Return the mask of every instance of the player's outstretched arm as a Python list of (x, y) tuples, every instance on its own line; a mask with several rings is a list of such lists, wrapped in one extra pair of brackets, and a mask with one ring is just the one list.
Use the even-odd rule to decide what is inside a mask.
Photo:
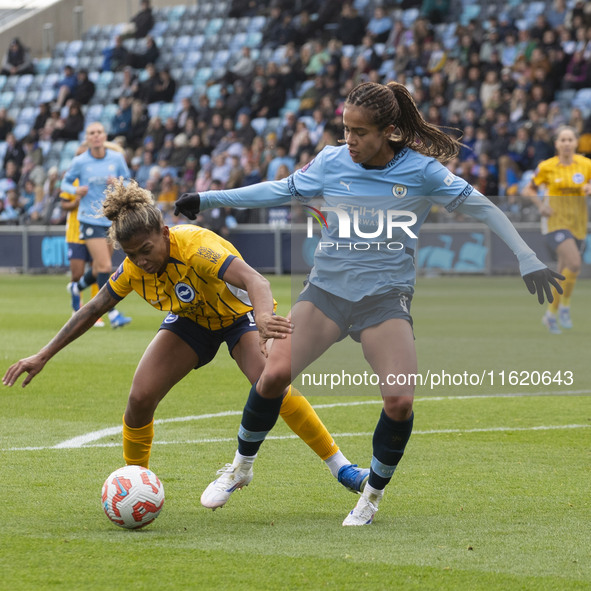
[(58, 352), (87, 331), (104, 314), (118, 303), (110, 294), (105, 285), (96, 297), (91, 300), (70, 318), (54, 338), (35, 355), (20, 360), (7, 369), (2, 381), (5, 386), (13, 386), (22, 373), (28, 373), (27, 377), (23, 380), (22, 387), (28, 385), (35, 376), (41, 372), (47, 362)]

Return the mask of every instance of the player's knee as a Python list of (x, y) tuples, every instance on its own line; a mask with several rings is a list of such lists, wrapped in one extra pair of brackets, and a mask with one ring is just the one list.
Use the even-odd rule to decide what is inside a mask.
[(400, 421), (403, 420), (407, 420), (412, 414), (414, 396), (406, 394), (408, 395), (389, 395), (383, 397), (384, 411), (389, 418)]
[(139, 389), (133, 389), (133, 387), (128, 399), (128, 408), (133, 416), (138, 417), (153, 413), (157, 405), (157, 401), (146, 392)]
[(573, 273), (579, 274), (578, 273), (580, 272), (581, 268), (581, 263), (580, 259), (574, 259), (567, 261), (566, 265), (565, 265), (567, 269)]
[(257, 390), (261, 395), (272, 396), (282, 392), (288, 387), (291, 381), (291, 372), (289, 366), (277, 365), (272, 367), (267, 366), (263, 372), (257, 384)]

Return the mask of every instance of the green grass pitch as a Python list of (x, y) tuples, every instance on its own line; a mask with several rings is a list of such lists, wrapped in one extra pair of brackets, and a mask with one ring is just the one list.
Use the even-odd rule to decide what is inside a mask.
[[(561, 335), (549, 335), (539, 322), (543, 311), (518, 278), (447, 277), (419, 279), (413, 309), (420, 372), (485, 374), (482, 384), (417, 388), (414, 434), (372, 526), (346, 529), (340, 524), (357, 499), (336, 483), (321, 461), (280, 422), (258, 456), (253, 484), (233, 496), (226, 507), (213, 513), (199, 505), (199, 496), (219, 467), (233, 458), (239, 416), (249, 388), (224, 349), (209, 366), (187, 377), (159, 406), (151, 466), (165, 484), (166, 500), (162, 515), (144, 531), (126, 531), (109, 524), (100, 507), (100, 488), (107, 475), (122, 464), (119, 425), (135, 367), (162, 318), (132, 293), (119, 308), (133, 317), (132, 325), (118, 331), (94, 328), (55, 357), (27, 388), (0, 386), (0, 479), (2, 506), (0, 533), (0, 589), (104, 590), (108, 589), (357, 590), (563, 590), (591, 588), (591, 366), (589, 362), (591, 281), (579, 281), (573, 301), (574, 329)], [(53, 336), (70, 314), (64, 276), (0, 276), (0, 373), (19, 358), (33, 354)], [(365, 466), (371, 458), (371, 435), (379, 414), (379, 399), (338, 389), (309, 397), (347, 457)], [(281, 314), (288, 311), (291, 290), (289, 278), (270, 277)], [(551, 383), (530, 385), (524, 376), (536, 372), (550, 371)], [(517, 384), (500, 383), (502, 372), (517, 371)], [(553, 378), (572, 371), (572, 384)]]

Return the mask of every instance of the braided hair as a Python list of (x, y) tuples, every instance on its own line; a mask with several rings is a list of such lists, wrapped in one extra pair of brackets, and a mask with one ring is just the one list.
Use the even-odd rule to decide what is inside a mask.
[(390, 82), (385, 85), (373, 82), (368, 82), (357, 85), (347, 96), (345, 106), (349, 104), (367, 109), (371, 114), (372, 123), (380, 129), (384, 129), (390, 125), (395, 125), (396, 131), (389, 140), (390, 144), (395, 151), (399, 151), (402, 147), (408, 147), (426, 156), (430, 156), (444, 163), (449, 161), (458, 155), (461, 145), (459, 141), (445, 133), (438, 127), (427, 122), (423, 117), (410, 93), (404, 85), (394, 82)]

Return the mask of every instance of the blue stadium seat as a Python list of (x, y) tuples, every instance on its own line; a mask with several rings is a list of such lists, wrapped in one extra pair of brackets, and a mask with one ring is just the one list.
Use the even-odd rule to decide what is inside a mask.
[(64, 57), (69, 58), (79, 55), (82, 50), (83, 46), (82, 40), (72, 40), (68, 45), (64, 53)]
[(17, 141), (20, 141), (29, 134), (31, 128), (31, 124), (25, 123), (19, 123), (14, 127), (13, 132), (15, 137)]
[(25, 90), (29, 88), (33, 82), (34, 78), (34, 74), (25, 74), (17, 77), (16, 90)]
[(190, 98), (193, 96), (194, 92), (193, 86), (190, 84), (179, 86), (174, 97), (174, 102), (176, 103), (180, 102), (184, 98)]
[(100, 121), (103, 109), (104, 108), (102, 104), (95, 104), (90, 106), (89, 106), (86, 112), (85, 117), (85, 122), (86, 124), (97, 121)]
[(258, 31), (248, 31), (247, 36), (246, 45), (252, 48), (261, 45), (262, 41), (262, 32)]
[(14, 92), (10, 91), (5, 91), (0, 94), (0, 108), (6, 108), (8, 109), (13, 101), (14, 97)]
[(258, 135), (264, 135), (266, 129), (268, 124), (268, 119), (265, 117), (258, 117), (251, 120), (251, 124), (254, 129)]
[(41, 90), (37, 100), (37, 104), (52, 102), (57, 95), (57, 91), (52, 88), (45, 88)]
[(32, 125), (36, 117), (36, 111), (35, 107), (31, 106), (27, 106), (20, 110), (17, 119), (17, 123), (26, 123)]

